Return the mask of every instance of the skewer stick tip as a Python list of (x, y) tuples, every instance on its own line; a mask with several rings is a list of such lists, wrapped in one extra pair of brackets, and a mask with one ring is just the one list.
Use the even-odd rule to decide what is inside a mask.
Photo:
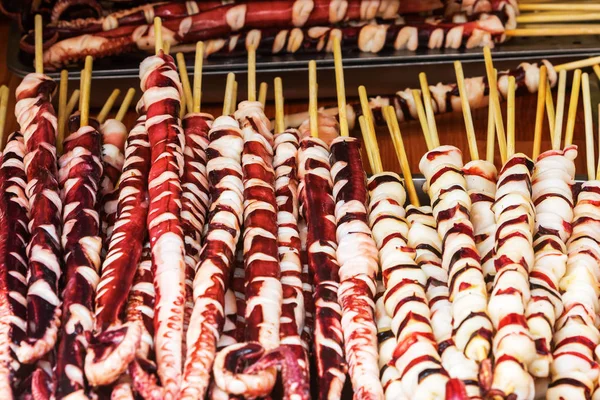
[(457, 84), (459, 92), (467, 136), (467, 140), (470, 152), (471, 160), (478, 160), (479, 158), (476, 136), (471, 112), (465, 80), (461, 61), (456, 60), (454, 64), (455, 71), (457, 79)]
[(136, 93), (136, 90), (133, 88), (129, 88), (123, 101), (119, 109), (115, 118), (117, 120), (121, 122), (122, 122), (131, 104)]
[(336, 88), (338, 104), (338, 116), (340, 128), (340, 135), (345, 137), (349, 136), (349, 131), (346, 110), (346, 104), (345, 81), (342, 56), (341, 51), (341, 43), (340, 38), (336, 36), (333, 41), (334, 64), (335, 68)]
[(82, 88), (83, 90), (81, 94), (81, 107), (80, 126), (83, 127), (89, 125), (89, 109), (91, 86), (92, 76), (93, 56), (87, 56), (85, 60), (84, 75), (83, 73), (84, 82)]
[(107, 99), (105, 103), (96, 118), (101, 125), (106, 119), (108, 115), (112, 109), (116, 101), (116, 100), (120, 94), (120, 89), (114, 89), (111, 94)]
[(40, 74), (44, 74), (43, 49), (43, 22), (41, 14), (36, 14), (34, 18), (35, 40), (35, 69), (36, 73)]
[(158, 55), (163, 49), (162, 27), (162, 21), (160, 17), (155, 17), (153, 21), (154, 23), (155, 48), (155, 53)]
[(0, 150), (4, 149), (5, 136), (6, 122), (6, 118), (8, 106), (9, 94), (9, 88), (5, 85), (0, 86)]
[(310, 133), (312, 137), (318, 137), (318, 102), (317, 71), (316, 60), (310, 60), (309, 63), (309, 115)]
[(196, 49), (194, 69), (193, 92), (193, 112), (198, 113), (201, 109), (202, 80), (202, 76), (204, 56), (204, 43), (200, 40), (196, 45)]
[(268, 89), (268, 84), (265, 82), (261, 82), (259, 89), (258, 101), (262, 104), (264, 110), (265, 104), (266, 106), (266, 101)]
[(275, 110), (275, 129), (276, 133), (280, 133), (285, 130), (284, 113), (284, 107), (283, 86), (281, 77), (276, 77), (274, 81)]
[(253, 46), (249, 46), (247, 52), (248, 50), (248, 101), (256, 101), (256, 48)]

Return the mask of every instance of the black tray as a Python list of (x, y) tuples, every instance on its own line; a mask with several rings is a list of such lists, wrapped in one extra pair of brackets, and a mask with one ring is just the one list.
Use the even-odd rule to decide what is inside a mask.
[[(485, 74), (481, 49), (465, 50), (420, 50), (416, 52), (400, 51), (371, 54), (356, 52), (347, 52), (344, 56), (348, 97), (356, 97), (356, 87), (362, 84), (366, 86), (370, 94), (390, 94), (408, 87), (418, 87), (418, 72), (426, 72), (431, 83), (455, 81), (454, 71), (450, 64), (457, 59), (463, 61), (466, 76), (480, 76)], [(522, 61), (536, 61), (545, 57), (555, 64), (600, 55), (600, 36), (583, 36), (579, 37), (548, 37), (514, 38), (492, 50), (497, 69), (515, 68)], [(271, 83), (276, 76), (283, 76), (286, 99), (304, 99), (308, 96), (307, 79), (307, 60), (315, 59), (319, 68), (319, 98), (335, 98), (335, 85), (333, 69), (333, 58), (331, 54), (298, 54), (277, 56), (257, 56), (257, 80)], [(100, 105), (113, 88), (139, 87), (138, 69), (139, 63), (145, 56), (142, 52), (94, 61), (94, 97), (91, 106)], [(209, 59), (204, 62), (203, 102), (221, 102), (227, 73), (235, 71), (240, 89), (239, 98), (244, 98), (245, 78), (247, 65), (245, 55)], [(18, 46), (20, 34), (14, 24), (9, 32), (7, 61), (8, 68), (21, 77), (33, 71), (31, 57), (23, 57)], [(70, 79), (78, 81), (81, 65), (70, 69)], [(192, 55), (188, 55), (188, 70), (193, 71)], [(58, 72), (51, 72), (49, 76), (58, 77)], [(112, 80), (110, 85), (103, 84), (106, 79)]]

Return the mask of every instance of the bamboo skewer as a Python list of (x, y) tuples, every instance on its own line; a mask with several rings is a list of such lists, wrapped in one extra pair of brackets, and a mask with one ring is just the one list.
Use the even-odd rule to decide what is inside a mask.
[(573, 140), (576, 118), (577, 111), (581, 87), (581, 83), (582, 71), (579, 69), (575, 71), (572, 86), (570, 101), (567, 120), (567, 125), (565, 133), (565, 146), (568, 146), (572, 144)]
[(275, 109), (275, 133), (280, 133), (285, 130), (284, 117), (284, 104), (283, 89), (282, 80), (280, 77), (276, 77), (274, 81)]
[(68, 89), (68, 70), (61, 70), (59, 90), (58, 113), (57, 134), (56, 145), (58, 154), (62, 154), (62, 143), (64, 139), (67, 117), (68, 119), (67, 111)]
[(38, 14), (34, 16), (35, 39), (35, 72), (39, 74), (44, 74), (43, 57), (43, 32), (42, 15)]
[(9, 88), (5, 85), (0, 86), (0, 152), (4, 147), (5, 140), (6, 118), (8, 106), (9, 94)]
[(519, 11), (567, 11), (571, 12), (576, 11), (600, 11), (600, 4), (578, 3), (567, 2), (563, 3), (539, 4), (519, 4)]
[(163, 52), (168, 55), (170, 54), (170, 42), (167, 40), (163, 40)]
[(71, 95), (67, 104), (66, 110), (65, 113), (65, 122), (73, 112), (79, 101), (80, 95), (80, 90), (76, 89)]
[(600, 20), (600, 15), (599, 11), (594, 13), (590, 13), (566, 14), (562, 13), (552, 14), (548, 14), (540, 15), (537, 13), (526, 14), (517, 16), (516, 19), (517, 24), (526, 23), (535, 23), (558, 22), (572, 22), (591, 21), (595, 21)]
[(365, 88), (362, 84), (358, 89), (359, 97), (361, 105), (361, 109), (365, 117), (365, 121), (368, 129), (365, 131), (369, 134), (372, 144), (373, 148), (377, 148), (377, 153), (374, 157), (376, 161), (375, 162), (375, 166), (377, 169), (378, 165), (382, 165), (379, 152), (375, 131), (374, 118), (370, 107), (367, 93)]
[(159, 17), (155, 17), (154, 20), (154, 24), (155, 46), (155, 53), (158, 55), (163, 49), (162, 28), (162, 21)]
[(550, 84), (548, 80), (546, 82), (546, 100), (545, 98), (546, 106), (546, 111), (550, 130), (551, 142), (553, 142), (554, 138), (553, 134), (555, 127), (555, 117), (556, 119), (554, 104)]
[[(81, 71), (80, 69), (79, 84), (79, 88), (80, 94), (82, 94), (83, 94), (83, 88), (85, 81), (85, 71), (83, 68)], [(82, 108), (82, 99), (81, 95), (79, 96), (78, 109), (80, 112)]]
[(600, 65), (597, 64), (593, 66), (593, 70), (599, 80), (600, 78)]
[(593, 26), (588, 26), (578, 25), (575, 27), (558, 27), (536, 28), (521, 28), (506, 30), (505, 29), (504, 34), (509, 37), (530, 37), (553, 36), (553, 37), (560, 36), (570, 36), (593, 35), (600, 35), (600, 26), (595, 25)]
[(533, 149), (532, 156), (535, 161), (540, 154), (541, 148), (541, 144), (543, 125), (546, 101), (547, 69), (545, 65), (541, 65), (539, 73), (539, 86), (537, 103), (535, 124)]
[(196, 45), (196, 49), (194, 69), (193, 94), (192, 92), (193, 102), (193, 107), (190, 111), (198, 114), (201, 110), (202, 83), (202, 77), (204, 54), (204, 43), (200, 40)]
[(367, 120), (364, 115), (360, 115), (358, 120), (362, 136), (363, 136), (363, 140), (367, 155), (368, 160), (372, 174), (377, 174), (377, 168), (375, 158), (376, 157), (372, 149), (371, 142), (371, 137), (369, 133), (369, 129)]
[(585, 132), (586, 154), (586, 160), (588, 179), (592, 180), (596, 179), (595, 158), (593, 123), (591, 99), (589, 77), (588, 73), (584, 73), (582, 76), (582, 83), (583, 101), (585, 121)]
[(115, 119), (118, 121), (122, 122), (126, 114), (135, 95), (136, 91), (134, 88), (130, 88), (127, 92), (125, 97), (116, 115)]
[(396, 153), (405, 182), (406, 189), (408, 193), (411, 204), (416, 207), (420, 207), (420, 203), (412, 177), (407, 155), (398, 121), (396, 117), (394, 106), (388, 106), (384, 108), (384, 114)]
[(233, 99), (233, 94), (235, 77), (235, 73), (228, 73), (227, 78), (224, 99), (223, 110), (222, 115), (230, 115), (230, 110)]
[(454, 66), (457, 79), (457, 84), (459, 92), (466, 131), (471, 160), (478, 160), (479, 158), (476, 136), (470, 107), (468, 97), (462, 65), (460, 61), (455, 61)]
[(233, 86), (232, 97), (230, 104), (229, 114), (234, 114), (237, 108), (238, 89), (238, 84), (237, 80), (233, 82)]
[(429, 131), (433, 147), (437, 147), (440, 146), (440, 143), (435, 120), (435, 115), (433, 109), (431, 95), (427, 79), (426, 74), (422, 72), (419, 74), (419, 78), (421, 89), (424, 106), (426, 114)]
[(333, 48), (335, 69), (336, 87), (338, 106), (338, 116), (340, 128), (340, 135), (345, 137), (349, 136), (349, 131), (346, 110), (346, 103), (345, 82), (342, 57), (341, 52), (341, 45), (339, 37), (334, 38)]
[(555, 71), (559, 72), (563, 70), (569, 71), (574, 70), (579, 68), (580, 69), (593, 66), (599, 64), (600, 64), (600, 56), (597, 56), (586, 59), (580, 60), (558, 65), (554, 67)]
[[(96, 119), (101, 125), (105, 121), (108, 115), (112, 109), (117, 99), (120, 94), (120, 89), (114, 89), (110, 96), (107, 99), (105, 103), (99, 113)], [(62, 76), (61, 78), (61, 85), (62, 83)], [(66, 95), (65, 97), (65, 104), (66, 102)], [(60, 111), (59, 114), (60, 116)]]
[(562, 130), (564, 114), (565, 98), (567, 73), (565, 69), (559, 73), (558, 91), (557, 98), (555, 121), (554, 123), (555, 129), (553, 135), (552, 146), (553, 144), (553, 150), (559, 150), (561, 145), (562, 139)]
[(426, 143), (426, 145), (429, 150), (433, 149), (433, 143), (431, 137), (423, 104), (419, 90), (413, 89), (411, 92), (414, 100), (417, 112), (418, 117), (422, 130)]
[(92, 69), (93, 59), (91, 56), (87, 56), (85, 60), (84, 77), (84, 82), (82, 88), (81, 98), (80, 123), (80, 127), (84, 127), (89, 125), (89, 105), (91, 88), (92, 74)]
[(256, 50), (254, 46), (250, 46), (248, 49), (248, 101), (256, 101)]
[(490, 91), (489, 100), (492, 104), (494, 112), (494, 118), (502, 164), (506, 163), (506, 152), (507, 154), (505, 132), (503, 123), (497, 84), (496, 74), (494, 71), (490, 48), (485, 46), (484, 51), (484, 55), (486, 70)]
[(488, 123), (487, 127), (486, 148), (486, 160), (494, 165), (495, 153), (495, 137), (496, 133), (495, 128), (494, 109), (490, 101), (488, 108)]
[(598, 119), (599, 117), (598, 124), (598, 134), (599, 132), (598, 139), (598, 147), (599, 145), (598, 152), (599, 158), (597, 164), (596, 179), (600, 178), (600, 102), (598, 105)]
[(180, 52), (176, 54), (176, 59), (178, 67), (184, 94), (184, 100), (182, 103), (182, 108), (184, 102), (188, 112), (192, 112), (193, 108), (193, 97), (185, 60), (183, 53)]
[(317, 72), (316, 61), (312, 60), (309, 63), (309, 115), (310, 133), (311, 137), (318, 137), (318, 118), (317, 85)]
[(515, 138), (515, 94), (516, 80), (514, 76), (510, 76), (508, 80), (507, 112), (507, 159), (511, 157), (515, 154), (516, 147)]
[(266, 101), (268, 89), (268, 85), (266, 82), (262, 82), (259, 87), (259, 91), (258, 100), (262, 105), (264, 110), (265, 104), (266, 106)]

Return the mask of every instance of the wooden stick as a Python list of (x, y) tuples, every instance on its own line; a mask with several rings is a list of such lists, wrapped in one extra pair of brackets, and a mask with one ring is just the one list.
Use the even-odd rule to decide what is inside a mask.
[(432, 101), (426, 74), (422, 72), (419, 74), (419, 78), (424, 105), (426, 113), (429, 130), (432, 143), (434, 147), (439, 147), (440, 143), (435, 119), (435, 115), (433, 109)]
[(508, 85), (507, 108), (507, 158), (512, 157), (515, 153), (515, 149), (516, 145), (515, 140), (515, 94), (516, 80), (514, 76), (510, 76), (508, 79)]
[(423, 104), (420, 93), (418, 90), (413, 89), (411, 92), (415, 103), (419, 120), (425, 140), (428, 151), (432, 151), (434, 147), (433, 141), (431, 137)]
[(388, 106), (384, 108), (384, 114), (393, 143), (400, 166), (403, 176), (404, 176), (406, 189), (408, 193), (411, 204), (416, 207), (420, 207), (420, 202), (414, 185), (405, 147), (404, 146), (403, 140), (396, 114), (393, 106)]
[(381, 158), (381, 154), (379, 148), (374, 125), (373, 121), (366, 120), (367, 124), (367, 132), (369, 136), (370, 140), (369, 141), (374, 160), (374, 164), (375, 168), (374, 173), (383, 173), (383, 166)]
[(507, 155), (506, 141), (502, 112), (500, 106), (500, 100), (498, 90), (496, 75), (494, 71), (493, 63), (490, 49), (486, 46), (484, 49), (484, 55), (486, 70), (490, 91), (489, 100), (492, 104), (494, 111), (494, 118), (502, 164), (506, 163)]
[[(100, 124), (102, 124), (106, 119), (109, 113), (112, 109), (116, 100), (120, 94), (120, 89), (114, 89), (110, 96), (107, 99), (105, 103), (102, 108), (98, 114), (97, 119)], [(65, 98), (65, 104), (66, 102), (66, 96)], [(62, 80), (61, 78), (61, 82), (62, 84)]]
[(249, 46), (248, 51), (248, 101), (256, 101), (256, 50), (254, 46)]
[(589, 180), (595, 180), (596, 178), (594, 141), (593, 122), (591, 99), (590, 89), (589, 74), (585, 72), (582, 76), (582, 83), (583, 101), (585, 121), (585, 133), (586, 161), (588, 177)]
[(266, 106), (266, 101), (268, 89), (268, 84), (265, 82), (261, 82), (259, 89), (258, 101), (262, 104), (264, 110), (265, 104)]
[(176, 55), (176, 60), (178, 65), (179, 73), (183, 89), (184, 95), (184, 99), (188, 112), (192, 112), (193, 108), (193, 97), (185, 60), (183, 53), (179, 52)]
[[(598, 141), (599, 146), (598, 150), (599, 158), (600, 156), (600, 102), (598, 105), (598, 119), (599, 117), (598, 126), (598, 134), (599, 132)], [(597, 163), (596, 179), (598, 179), (600, 176), (600, 158)]]
[(80, 90), (76, 89), (72, 94), (67, 104), (66, 110), (65, 113), (65, 122), (66, 122), (73, 112), (79, 101), (80, 95)]
[(600, 65), (597, 64), (593, 66), (594, 73), (595, 73), (598, 79), (600, 79)]
[(313, 137), (318, 137), (318, 118), (317, 83), (317, 72), (316, 61), (312, 60), (309, 63), (309, 112), (310, 134)]
[(231, 105), (233, 98), (233, 94), (235, 78), (235, 74), (230, 72), (227, 76), (226, 86), (225, 90), (223, 110), (222, 115), (230, 115), (230, 111)]
[(548, 80), (546, 82), (546, 110), (548, 120), (551, 139), (552, 145), (554, 140), (555, 120), (556, 116), (554, 104), (552, 95), (551, 86)]
[(35, 72), (39, 74), (44, 74), (43, 51), (43, 23), (41, 14), (36, 14), (34, 18), (35, 38)]
[(516, 17), (517, 24), (524, 23), (535, 23), (558, 22), (570, 22), (591, 21), (595, 21), (600, 20), (600, 13), (565, 14), (565, 13), (550, 15), (539, 15), (535, 13), (530, 14), (520, 15)]
[(170, 53), (170, 42), (167, 40), (163, 40), (163, 50), (166, 55), (169, 55)]
[(573, 141), (577, 110), (578, 106), (580, 90), (581, 90), (581, 83), (582, 71), (579, 69), (575, 71), (573, 79), (571, 94), (569, 107), (567, 121), (567, 125), (565, 133), (565, 147), (571, 145)]
[(80, 127), (88, 126), (89, 122), (89, 107), (91, 87), (93, 58), (90, 56), (86, 56), (85, 61), (85, 66), (84, 71), (85, 79), (81, 96), (82, 100), (81, 107), (80, 123)]
[(341, 52), (341, 45), (339, 37), (335, 36), (333, 44), (334, 62), (335, 68), (336, 88), (339, 114), (338, 116), (340, 128), (340, 135), (345, 137), (349, 136), (349, 131), (348, 126), (346, 104), (345, 81), (343, 67), (343, 62)]
[(283, 89), (282, 80), (280, 77), (276, 77), (274, 81), (275, 108), (275, 133), (280, 133), (285, 130), (284, 117), (284, 104)]
[(554, 67), (555, 71), (559, 72), (563, 70), (571, 71), (580, 68), (580, 69), (596, 65), (596, 64), (600, 64), (600, 56), (597, 56), (589, 58), (558, 65)]
[(0, 149), (1, 151), (4, 147), (5, 140), (6, 118), (8, 106), (9, 94), (9, 88), (5, 85), (0, 86)]
[(376, 154), (374, 154), (374, 158), (376, 161), (376, 168), (382, 164), (379, 150), (376, 137), (375, 130), (374, 118), (370, 107), (367, 93), (365, 88), (362, 84), (358, 89), (362, 112), (365, 117), (365, 119), (367, 126), (367, 132), (371, 137), (372, 148), (376, 150)]
[(576, 3), (566, 2), (564, 3), (542, 4), (519, 4), (519, 10), (522, 11), (570, 11), (568, 12), (577, 11), (600, 11), (600, 4)]
[(368, 124), (366, 119), (364, 115), (360, 115), (358, 119), (359, 124), (360, 128), (362, 134), (368, 161), (369, 163), (372, 174), (375, 174), (376, 167), (375, 164), (374, 156), (371, 150), (369, 143), (371, 139), (368, 130)]
[(193, 105), (192, 112), (199, 113), (201, 109), (202, 83), (202, 77), (204, 54), (204, 43), (200, 40), (196, 45), (196, 49), (194, 69), (193, 94)]
[(488, 111), (488, 123), (487, 127), (486, 148), (486, 160), (490, 163), (494, 164), (495, 154), (495, 138), (496, 132), (495, 130), (494, 109), (491, 102), (489, 102)]
[(577, 27), (557, 27), (535, 28), (523, 28), (519, 29), (505, 30), (504, 34), (509, 37), (536, 37), (549, 36), (553, 37), (562, 36), (572, 36), (595, 35), (600, 35), (600, 26), (591, 26), (577, 25)]
[(566, 70), (562, 70), (559, 74), (558, 88), (557, 99), (557, 104), (555, 120), (554, 124), (555, 128), (553, 135), (553, 150), (559, 150), (561, 145), (562, 139), (562, 132), (564, 112), (565, 101), (566, 93), (566, 84), (567, 74)]
[(154, 24), (155, 46), (155, 53), (158, 55), (163, 49), (162, 28), (162, 21), (160, 17), (155, 17), (154, 20)]
[(454, 66), (457, 79), (457, 84), (459, 92), (466, 131), (471, 160), (478, 160), (479, 158), (476, 136), (467, 92), (462, 64), (460, 61), (455, 61)]
[(536, 160), (540, 153), (541, 149), (541, 144), (546, 98), (547, 70), (546, 65), (541, 65), (539, 72), (539, 84), (536, 114), (534, 136), (533, 150), (532, 154), (533, 160)]
[(123, 120), (136, 93), (136, 90), (133, 88), (129, 88), (123, 101), (119, 109), (115, 118), (118, 122)]
[(58, 111), (57, 134), (56, 143), (57, 153), (62, 155), (62, 143), (64, 139), (66, 124), (68, 117), (67, 112), (68, 90), (68, 70), (62, 70), (61, 75), (59, 89)]
[[(85, 83), (85, 71), (83, 68), (80, 72), (79, 83), (79, 88), (81, 95), (83, 92), (83, 87)], [(79, 96), (79, 99), (78, 108), (80, 112), (82, 108), (82, 100), (83, 100), (82, 96)]]
[(230, 103), (230, 107), (229, 114), (234, 114), (237, 108), (238, 88), (238, 83), (236, 79), (233, 84), (232, 98)]

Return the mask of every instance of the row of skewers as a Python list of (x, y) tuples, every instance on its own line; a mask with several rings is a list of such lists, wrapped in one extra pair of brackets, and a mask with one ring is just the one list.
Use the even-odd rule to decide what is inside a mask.
[[(152, 21), (155, 16), (164, 20), (162, 36), (176, 52), (194, 52), (197, 40), (205, 41), (205, 56), (234, 56), (246, 53), (250, 46), (263, 55), (331, 52), (334, 40), (339, 39), (346, 50), (376, 53), (388, 50), (449, 49), (491, 47), (515, 36), (593, 35), (599, 33), (596, 26), (544, 26), (541, 22), (555, 22), (557, 13), (563, 19), (574, 13), (575, 21), (582, 21), (595, 6), (583, 4), (521, 4), (515, 0), (438, 1), (360, 0), (343, 1), (331, 0), (235, 1), (199, 1), (150, 3), (106, 14), (91, 7), (96, 17), (61, 19), (61, 14), (81, 9), (81, 0), (61, 0), (56, 6), (61, 12), (50, 12), (49, 21), (45, 28), (44, 61), (46, 68), (56, 69), (83, 61), (88, 54), (97, 59), (139, 51), (149, 52), (153, 49), (155, 39)], [(34, 36), (31, 30), (22, 37), (20, 48), (31, 55), (34, 51)], [(543, 10), (532, 15), (519, 16), (519, 8), (526, 10)], [(69, 5), (69, 1), (76, 1), (77, 7)], [(522, 25), (529, 21), (535, 25)], [(19, 14), (12, 12), (16, 19)]]
[[(255, 52), (249, 52), (249, 99), (235, 105), (235, 76), (229, 74), (222, 117), (215, 118), (201, 112), (202, 43), (198, 47), (193, 85), (185, 74), (178, 75), (175, 60), (164, 51), (160, 19), (156, 19), (156, 53), (140, 64), (141, 99), (136, 108), (140, 116), (133, 130), (99, 127), (88, 114), (92, 58), (87, 58), (81, 93), (80, 113), (63, 141), (50, 99), (56, 83), (43, 74), (42, 41), (37, 42), (36, 73), (27, 76), (17, 90), (15, 112), (22, 132), (10, 135), (0, 165), (0, 243), (0, 291), (3, 317), (0, 321), (0, 389), (4, 397), (64, 398), (71, 395), (184, 399), (281, 396), (295, 398), (340, 398), (348, 372), (355, 398), (558, 398), (587, 398), (598, 390), (598, 366), (594, 349), (600, 342), (596, 324), (600, 249), (595, 234), (598, 203), (588, 75), (576, 70), (562, 149), (562, 134), (566, 68), (561, 74), (551, 150), (540, 154), (548, 81), (547, 66), (540, 67), (533, 159), (515, 152), (515, 76), (508, 77), (508, 121), (505, 135), (497, 83), (489, 50), (485, 51), (491, 110), (487, 157), (494, 154), (495, 135), (504, 165), (498, 174), (492, 161), (479, 159), (461, 63), (456, 64), (458, 86), (472, 161), (464, 166), (460, 149), (439, 143), (431, 94), (425, 75), (420, 76), (422, 93), (414, 93), (428, 150), (420, 164), (432, 206), (420, 206), (410, 172), (394, 107), (382, 109), (402, 165), (406, 188), (398, 174), (382, 170), (366, 88), (359, 88), (363, 115), (358, 118), (373, 176), (366, 180), (358, 139), (349, 136), (340, 42), (334, 42), (340, 120), (318, 112), (316, 63), (309, 63), (310, 116), (299, 130), (285, 128), (281, 79), (275, 80), (276, 115), (274, 132), (256, 96)], [(582, 87), (586, 120), (586, 148), (589, 179), (578, 192), (573, 190), (577, 149), (572, 145), (576, 112)], [(67, 96), (63, 79), (59, 96), (59, 119), (66, 120)], [(56, 160), (59, 141), (63, 154)]]

